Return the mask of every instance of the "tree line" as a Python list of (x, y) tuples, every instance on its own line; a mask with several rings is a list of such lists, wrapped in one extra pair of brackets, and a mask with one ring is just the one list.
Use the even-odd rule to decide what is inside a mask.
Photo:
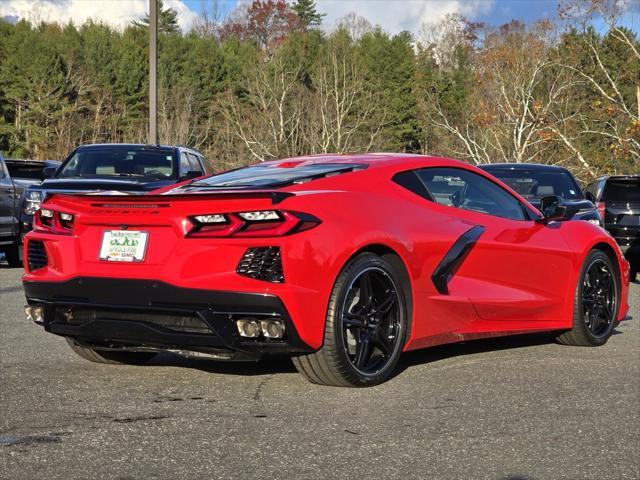
[[(323, 17), (312, 1), (257, 0), (242, 4), (222, 20), (211, 3), (187, 34), (179, 30), (176, 12), (161, 5), (158, 70), (159, 98), (159, 135), (162, 143), (190, 145), (204, 152), (218, 170), (268, 159), (312, 153), (381, 151), (422, 153), (460, 158), (472, 163), (533, 162), (568, 166), (584, 181), (605, 173), (640, 173), (640, 44), (636, 32), (622, 26), (624, 2), (605, 0), (563, 0), (555, 17), (528, 26), (516, 20), (496, 28), (474, 23), (459, 15), (449, 15), (437, 23), (424, 24), (418, 33), (390, 34), (354, 13), (344, 17), (332, 31), (320, 29)], [(121, 31), (92, 20), (81, 25), (20, 21), (15, 24), (0, 20), (0, 150), (11, 156), (60, 160), (78, 144), (101, 142), (146, 142), (148, 124), (148, 18), (142, 18)], [(595, 18), (606, 28), (594, 28)]]

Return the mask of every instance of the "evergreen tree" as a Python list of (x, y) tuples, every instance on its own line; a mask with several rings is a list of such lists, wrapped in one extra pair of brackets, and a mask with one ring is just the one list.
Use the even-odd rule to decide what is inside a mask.
[[(178, 14), (176, 10), (172, 8), (164, 8), (163, 0), (157, 0), (158, 22), (158, 33), (180, 33), (180, 28), (178, 22)], [(140, 21), (133, 21), (133, 25), (147, 29), (149, 26), (149, 13), (146, 13)]]
[(327, 14), (317, 12), (316, 7), (315, 0), (297, 0), (291, 7), (296, 13), (301, 20), (304, 26), (309, 27), (320, 27), (322, 20)]

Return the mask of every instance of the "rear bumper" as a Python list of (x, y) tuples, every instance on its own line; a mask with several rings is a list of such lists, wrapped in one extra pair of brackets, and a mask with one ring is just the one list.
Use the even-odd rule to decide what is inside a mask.
[[(162, 349), (176, 349), (206, 352), (221, 349), (230, 351), (256, 353), (299, 353), (313, 351), (300, 338), (287, 310), (282, 301), (276, 295), (184, 288), (153, 280), (77, 277), (67, 281), (57, 282), (25, 281), (24, 286), (27, 303), (44, 307), (44, 329), (51, 333), (76, 339), (79, 343), (113, 347), (140, 347)], [(286, 336), (280, 340), (262, 338), (254, 339), (239, 337), (235, 322), (238, 318), (279, 319), (285, 324)]]

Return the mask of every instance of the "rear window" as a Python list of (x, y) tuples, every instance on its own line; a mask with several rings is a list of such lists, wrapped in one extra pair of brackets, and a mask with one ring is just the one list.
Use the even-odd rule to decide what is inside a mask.
[(624, 203), (633, 202), (640, 202), (640, 178), (630, 178), (628, 179), (609, 179), (606, 183), (603, 195), (603, 200), (613, 202), (620, 202)]
[(287, 185), (303, 183), (319, 178), (323, 178), (366, 168), (364, 164), (327, 163), (303, 165), (289, 168), (280, 164), (272, 165), (265, 163), (234, 170), (215, 175), (186, 186), (187, 187), (229, 188), (238, 189), (256, 189), (282, 187)]
[(518, 170), (497, 169), (485, 168), (486, 171), (499, 179), (525, 198), (530, 199), (540, 199), (552, 195), (556, 195), (568, 200), (579, 200), (584, 198), (578, 185), (570, 174), (561, 170), (552, 172), (548, 171)]
[(138, 177), (150, 181), (177, 177), (176, 161), (173, 149), (168, 149), (128, 146), (109, 146), (101, 148), (80, 149), (68, 160), (58, 172), (57, 177), (62, 178), (85, 177)]
[(43, 172), (45, 165), (44, 163), (40, 164), (22, 164), (18, 163), (8, 162), (7, 164), (7, 168), (11, 177), (18, 179), (44, 180)]

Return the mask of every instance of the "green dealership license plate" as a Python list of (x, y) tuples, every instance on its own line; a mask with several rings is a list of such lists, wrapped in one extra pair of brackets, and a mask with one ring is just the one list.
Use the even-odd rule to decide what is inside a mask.
[(105, 231), (103, 235), (99, 258), (102, 260), (122, 262), (142, 262), (145, 256), (148, 236), (148, 232), (123, 230), (112, 230), (110, 231)]

